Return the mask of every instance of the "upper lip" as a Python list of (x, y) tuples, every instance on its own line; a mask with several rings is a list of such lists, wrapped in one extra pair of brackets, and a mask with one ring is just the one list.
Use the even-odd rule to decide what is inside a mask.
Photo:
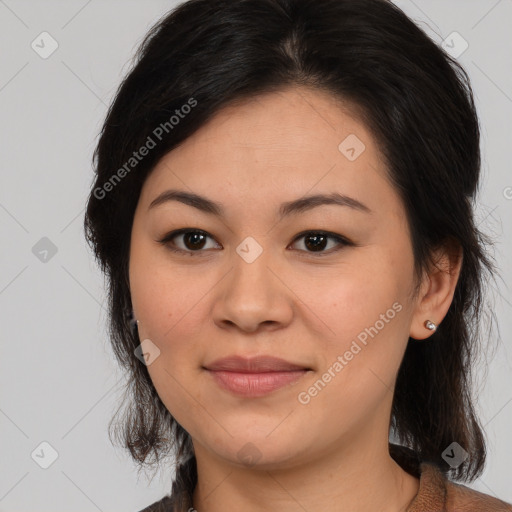
[(283, 359), (264, 355), (252, 357), (245, 357), (235, 355), (219, 359), (205, 366), (206, 369), (219, 371), (219, 370), (239, 372), (250, 373), (287, 371), (300, 370), (306, 370), (310, 369), (303, 365), (291, 363)]

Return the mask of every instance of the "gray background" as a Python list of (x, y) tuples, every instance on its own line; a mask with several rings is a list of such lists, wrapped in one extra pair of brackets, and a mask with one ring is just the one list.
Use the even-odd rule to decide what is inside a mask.
[[(106, 109), (143, 35), (176, 1), (42, 1), (0, 0), (0, 223), (2, 234), (0, 265), (1, 352), (0, 361), (0, 511), (137, 511), (161, 497), (170, 489), (173, 474), (169, 468), (150, 481), (137, 473), (127, 454), (112, 446), (107, 436), (107, 425), (120, 399), (123, 380), (111, 354), (105, 328), (106, 314), (103, 280), (85, 244), (82, 227), (85, 201), (92, 181), (91, 158)], [(471, 76), (482, 124), (483, 180), (478, 217), (482, 227), (497, 239), (496, 257), (503, 279), (490, 295), (498, 321), (502, 344), (490, 359), (487, 380), (483, 366), (477, 369), (481, 391), (478, 406), (488, 439), (489, 457), (485, 474), (469, 486), (512, 502), (510, 478), (512, 407), (512, 308), (510, 299), (512, 227), (512, 178), (509, 153), (512, 141), (512, 42), (509, 30), (512, 17), (512, 0), (402, 1), (395, 2), (439, 44), (456, 30), (470, 45), (458, 58)], [(30, 455), (45, 440), (58, 452), (58, 459), (47, 469), (42, 469)], [(44, 60), (30, 45), (45, 30), (58, 42), (58, 49)], [(45, 263), (33, 253), (50, 246), (47, 237), (58, 252), (48, 252)], [(455, 41), (455, 50), (463, 48)]]

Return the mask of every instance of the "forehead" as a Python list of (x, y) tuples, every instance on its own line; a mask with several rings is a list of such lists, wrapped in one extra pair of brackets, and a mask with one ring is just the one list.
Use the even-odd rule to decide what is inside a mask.
[(262, 206), (293, 199), (313, 192), (326, 193), (334, 191), (359, 197), (366, 203), (379, 203), (395, 210), (397, 197), (386, 178), (385, 164), (367, 127), (353, 114), (354, 110), (328, 93), (302, 88), (289, 88), (232, 104), (222, 109), (190, 137), (160, 160), (149, 176), (143, 188), (144, 201), (149, 202), (165, 188), (183, 188), (222, 202), (227, 196), (232, 201), (247, 204), (263, 200)]
[(313, 157), (326, 161), (336, 159), (340, 156), (339, 143), (349, 135), (357, 136), (370, 152), (374, 151), (373, 140), (365, 126), (358, 119), (350, 107), (331, 95), (321, 91), (295, 87), (254, 97), (249, 99), (236, 101), (222, 109), (187, 141), (191, 146), (220, 153), (219, 145), (229, 147), (229, 157), (234, 154), (274, 157), (278, 163), (294, 160), (300, 162), (302, 154), (309, 153)]

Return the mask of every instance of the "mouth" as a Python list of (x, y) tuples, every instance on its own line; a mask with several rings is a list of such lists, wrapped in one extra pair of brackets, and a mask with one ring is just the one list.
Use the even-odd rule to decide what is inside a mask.
[(254, 397), (263, 396), (285, 386), (293, 384), (313, 370), (306, 366), (289, 362), (285, 360), (269, 356), (260, 356), (249, 358), (238, 356), (231, 356), (216, 361), (203, 367), (212, 377), (214, 381), (219, 387), (236, 395), (247, 397)]

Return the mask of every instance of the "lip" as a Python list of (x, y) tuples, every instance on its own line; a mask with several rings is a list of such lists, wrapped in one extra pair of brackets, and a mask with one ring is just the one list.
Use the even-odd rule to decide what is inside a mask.
[(308, 373), (311, 369), (302, 365), (289, 362), (283, 359), (270, 356), (259, 356), (248, 358), (237, 356), (230, 356), (213, 362), (204, 367), (220, 387), (237, 395), (248, 397), (254, 397), (263, 396), (285, 386), (293, 384)]
[(206, 369), (214, 371), (222, 370), (243, 373), (283, 372), (298, 370), (307, 370), (311, 369), (303, 365), (291, 363), (283, 359), (270, 356), (263, 355), (251, 357), (245, 357), (235, 355), (219, 359), (205, 366)]

